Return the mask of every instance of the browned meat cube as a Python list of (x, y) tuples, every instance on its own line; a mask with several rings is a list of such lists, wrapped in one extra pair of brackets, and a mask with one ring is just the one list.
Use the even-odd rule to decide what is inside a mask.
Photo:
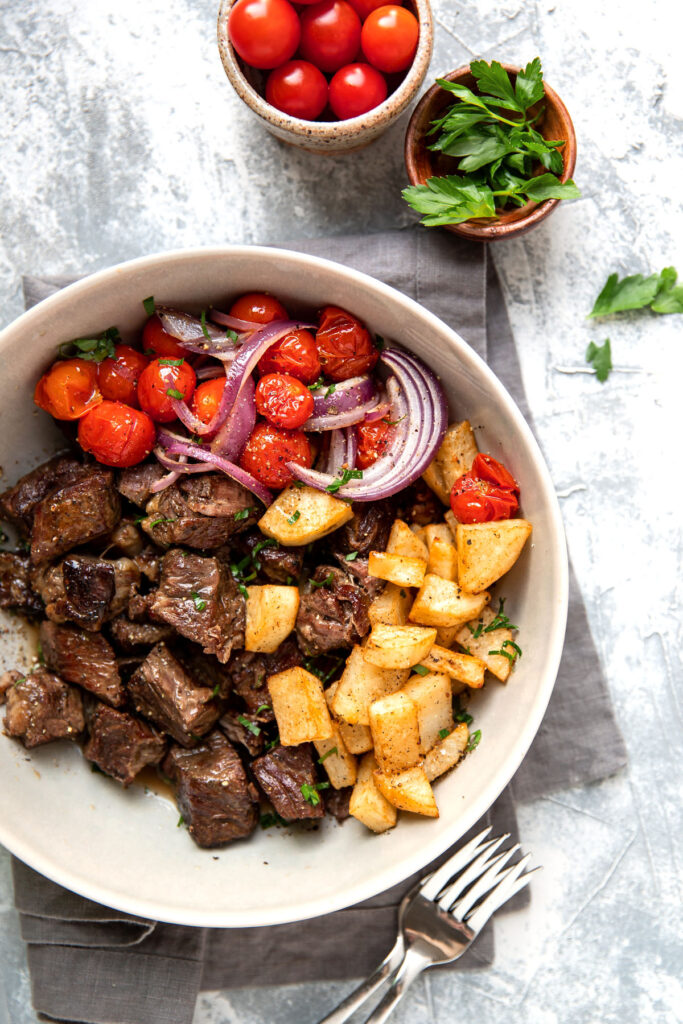
[(120, 615), (111, 621), (108, 627), (109, 635), (118, 648), (126, 653), (135, 653), (141, 648), (153, 646), (160, 642), (170, 640), (174, 635), (173, 629), (165, 624), (138, 622), (133, 622), (125, 615)]
[(217, 517), (229, 519), (234, 533), (240, 532), (252, 525), (263, 512), (262, 506), (252, 493), (241, 485), (220, 473), (210, 473), (199, 475), (193, 475), (181, 478), (178, 484), (179, 489), (187, 505), (192, 511), (210, 517)]
[(67, 682), (79, 685), (112, 706), (117, 707), (124, 703), (125, 697), (113, 648), (99, 633), (89, 632), (70, 626), (60, 626), (50, 621), (43, 621), (40, 630), (40, 641), (47, 666)]
[(222, 733), (214, 731), (201, 746), (191, 751), (173, 747), (163, 763), (163, 771), (175, 782), (178, 807), (193, 839), (200, 847), (216, 847), (249, 835), (255, 829), (258, 819), (258, 807), (255, 789), (248, 781), (240, 759), (235, 750)]
[(136, 711), (153, 720), (183, 746), (192, 747), (200, 737), (213, 726), (219, 716), (219, 709), (212, 697), (212, 690), (198, 685), (186, 672), (164, 643), (159, 643), (149, 654), (130, 679), (128, 685), (129, 694)]
[(31, 563), (37, 565), (56, 558), (73, 548), (87, 543), (111, 532), (120, 518), (120, 499), (113, 485), (113, 472), (106, 470), (92, 468), (85, 477), (65, 486), (44, 498), (35, 508), (31, 537)]
[(103, 540), (107, 555), (119, 555), (133, 559), (137, 558), (142, 553), (146, 539), (133, 521), (128, 518), (120, 521), (108, 537)]
[(325, 813), (334, 817), (338, 821), (345, 821), (350, 815), (350, 799), (353, 788), (349, 786), (338, 789), (331, 788), (324, 793), (324, 803)]
[(39, 667), (31, 673), (19, 677), (6, 691), (7, 712), (4, 721), (6, 734), (20, 739), (28, 749), (59, 739), (76, 739), (85, 727), (81, 694), (45, 668)]
[(277, 813), (287, 821), (322, 817), (324, 813), (323, 799), (318, 790), (319, 783), (316, 777), (310, 745), (306, 743), (297, 746), (287, 747), (278, 746), (253, 762), (251, 768), (255, 778)]
[(121, 470), (118, 474), (116, 484), (118, 491), (127, 499), (140, 507), (144, 507), (153, 494), (151, 488), (166, 472), (157, 461), (150, 463), (144, 463)]
[(258, 716), (230, 709), (219, 719), (219, 725), (231, 742), (243, 746), (251, 756), (255, 757), (262, 753), (264, 745), (264, 738), (262, 730), (263, 721)]
[(152, 617), (168, 623), (181, 635), (200, 645), (206, 653), (215, 655), (222, 662), (227, 662), (233, 647), (243, 647), (246, 616), (246, 602), (227, 567), (214, 557), (204, 557), (172, 548), (163, 558), (160, 584), (150, 609)]
[(88, 718), (89, 738), (83, 752), (85, 757), (106, 773), (127, 787), (132, 783), (135, 777), (145, 766), (159, 764), (166, 750), (166, 741), (149, 726), (131, 715), (100, 704)]
[(30, 587), (28, 557), (19, 555), (4, 551), (0, 551), (0, 608), (11, 608), (27, 616), (32, 616), (43, 614), (44, 610), (43, 603)]
[(0, 495), (0, 518), (4, 519), (16, 526), (25, 537), (30, 536), (34, 512), (38, 504), (53, 492), (88, 474), (88, 469), (71, 455), (61, 455), (55, 457), (24, 476), (11, 488)]
[(211, 688), (215, 695), (225, 699), (229, 697), (232, 691), (232, 680), (228, 665), (220, 663), (215, 656), (207, 654), (196, 644), (184, 643), (178, 655), (186, 670), (198, 684)]
[(344, 555), (355, 552), (360, 556), (367, 557), (371, 550), (385, 551), (391, 528), (396, 515), (390, 501), (379, 501), (371, 503), (357, 503), (353, 505), (354, 517), (333, 534), (331, 541), (333, 550)]
[(411, 524), (423, 526), (441, 521), (444, 513), (443, 505), (434, 493), (423, 480), (419, 479), (411, 487), (400, 493), (397, 499), (398, 505), (396, 512), (396, 516)]
[[(173, 485), (153, 497), (146, 506), (146, 516), (141, 525), (154, 542), (164, 547), (181, 544), (204, 550), (218, 548), (226, 544), (235, 533), (254, 523), (261, 510), (256, 498), (239, 485), (217, 474), (212, 474)], [(188, 493), (180, 488), (187, 485), (197, 489)], [(246, 509), (249, 514), (244, 518), (238, 518)], [(205, 513), (203, 509), (214, 509), (212, 513)]]
[[(256, 529), (238, 538), (237, 542), (241, 551), (251, 556), (251, 564), (257, 572), (271, 582), (289, 585), (297, 581), (303, 567), (304, 547), (281, 547), (273, 539), (265, 537)], [(224, 556), (222, 551), (219, 556)]]
[(296, 624), (296, 631), (300, 646), (307, 655), (315, 655), (329, 651), (358, 644), (371, 628), (367, 612), (370, 601), (369, 595), (341, 569), (329, 566), (318, 566), (312, 579), (308, 581), (303, 589)]
[(110, 560), (84, 555), (74, 555), (57, 564), (46, 568), (42, 567), (32, 570), (31, 584), (44, 601), (46, 616), (57, 623), (73, 622), (85, 629), (99, 630), (104, 622), (121, 613), (127, 606), (132, 592), (139, 582), (140, 574), (135, 562), (125, 558)]
[[(265, 722), (272, 721), (274, 716), (270, 708), (271, 700), (267, 685), (267, 678), (289, 668), (302, 665), (303, 661), (301, 653), (294, 639), (286, 639), (273, 654), (266, 654), (243, 651), (236, 651), (232, 656), (227, 666), (234, 690), (244, 701), (249, 712), (254, 714), (258, 711), (259, 718)], [(268, 705), (268, 710), (260, 710), (264, 705)]]

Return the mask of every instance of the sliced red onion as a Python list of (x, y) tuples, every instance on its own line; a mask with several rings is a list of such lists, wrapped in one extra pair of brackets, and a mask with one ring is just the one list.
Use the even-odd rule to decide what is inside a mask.
[(263, 324), (258, 322), (239, 319), (214, 309), (211, 309), (208, 315), (211, 320), (228, 328), (243, 332), (252, 332), (260, 330)]
[[(172, 466), (164, 466), (170, 471), (151, 485), (150, 490), (153, 493), (158, 493), (164, 490), (176, 482), (180, 477), (181, 473), (187, 471), (180, 468), (188, 461), (184, 455), (179, 461)], [(155, 456), (158, 450), (156, 447), (154, 451)]]
[(314, 410), (311, 419), (305, 425), (305, 429), (310, 429), (308, 425), (312, 420), (334, 415), (355, 411), (372, 400), (377, 400), (377, 387), (374, 380), (369, 375), (362, 375), (314, 391)]
[[(211, 444), (211, 451), (231, 460), (239, 458), (254, 428), (256, 420), (255, 385), (253, 377), (249, 375), (245, 380), (242, 390), (229, 412), (223, 424), (218, 431)], [(218, 418), (217, 414), (214, 420)]]
[[(169, 431), (160, 431), (157, 438), (158, 443), (168, 455), (184, 455), (197, 460), (222, 472), (249, 490), (267, 506), (272, 503), (273, 497), (270, 491), (250, 474), (241, 468), (222, 456), (184, 439), (180, 439)], [(197, 472), (193, 469), (182, 469), (178, 468), (177, 472)]]
[(358, 450), (358, 443), (356, 431), (350, 427), (346, 427), (344, 432), (346, 439), (346, 465), (350, 470), (355, 468)]
[(174, 476), (179, 479), (181, 475), (204, 473), (214, 471), (215, 467), (211, 464), (206, 462), (198, 463), (187, 463), (186, 457), (180, 457), (177, 461), (166, 455), (162, 448), (158, 447), (153, 449), (153, 453), (161, 465), (169, 470), (168, 476)]
[(324, 473), (334, 477), (340, 475), (346, 458), (347, 449), (345, 431), (335, 429), (330, 432), (330, 440), (326, 463), (324, 467)]
[(243, 343), (226, 372), (226, 385), (223, 398), (230, 408), (237, 399), (247, 379), (249, 379), (258, 362), (268, 349), (283, 337), (292, 332), (304, 328), (310, 328), (312, 325), (294, 321), (274, 321), (264, 326)]
[(156, 311), (166, 332), (180, 342), (195, 342), (203, 340), (208, 341), (207, 333), (212, 340), (225, 340), (225, 331), (221, 330), (210, 323), (206, 323), (203, 327), (200, 319), (185, 312), (164, 306), (157, 306)]
[(382, 401), (380, 400), (378, 404), (366, 414), (365, 421), (369, 423), (375, 422), (384, 418), (391, 412), (391, 404), (388, 400)]
[(222, 365), (218, 365), (213, 363), (197, 369), (195, 365), (195, 369), (197, 380), (204, 381), (224, 376), (225, 372), (225, 367)]

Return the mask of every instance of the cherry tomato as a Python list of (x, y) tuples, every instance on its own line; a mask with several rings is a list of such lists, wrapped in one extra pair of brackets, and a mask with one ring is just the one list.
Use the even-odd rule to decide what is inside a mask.
[(307, 120), (314, 120), (321, 114), (327, 103), (328, 93), (328, 83), (321, 71), (311, 63), (301, 60), (293, 60), (272, 71), (267, 79), (265, 95), (268, 103), (291, 116)]
[(300, 430), (287, 430), (265, 422), (260, 422), (255, 427), (240, 458), (240, 466), (267, 487), (279, 489), (291, 483), (295, 478), (285, 463), (290, 462), (311, 468), (313, 455), (309, 441), (305, 433)]
[(475, 457), (470, 471), (477, 477), (497, 487), (519, 493), (519, 486), (515, 479), (503, 465), (488, 454), (480, 453)]
[(363, 22), (371, 12), (379, 7), (384, 6), (387, 0), (347, 0), (351, 5), (359, 16)]
[(321, 366), (314, 337), (309, 331), (302, 329), (291, 332), (281, 339), (268, 349), (258, 362), (258, 369), (261, 375), (278, 372), (288, 374), (307, 384), (313, 384), (321, 375)]
[(97, 386), (97, 365), (93, 362), (77, 358), (55, 362), (48, 372), (39, 379), (34, 392), (34, 402), (58, 420), (76, 420), (83, 416), (86, 412), (102, 402), (102, 396)]
[(115, 401), (119, 401), (134, 407), (138, 407), (137, 392), (137, 383), (142, 372), (149, 363), (149, 359), (140, 352), (126, 345), (116, 345), (114, 357), (108, 357), (99, 363), (97, 372), (99, 389), (104, 399)]
[(370, 13), (363, 24), (361, 38), (361, 47), (366, 58), (373, 66), (386, 73), (402, 71), (410, 65), (414, 57), (417, 46), (419, 33), (419, 24), (415, 16), (405, 8), (391, 4), (378, 8)]
[(198, 385), (193, 395), (191, 403), (191, 410), (202, 423), (209, 424), (217, 413), (225, 386), (226, 380), (224, 376), (206, 381)]
[(160, 358), (151, 362), (141, 374), (138, 384), (138, 400), (141, 408), (157, 422), (168, 423), (176, 418), (173, 406), (173, 399), (189, 401), (194, 393), (196, 382), (196, 378), (193, 368), (184, 360), (176, 360)]
[(507, 519), (519, 508), (516, 494), (519, 490), (517, 483), (507, 469), (489, 455), (480, 454), (475, 458), (471, 470), (456, 480), (451, 491), (450, 502), (453, 513), (460, 523), (476, 523)]
[(296, 378), (287, 374), (272, 373), (264, 376), (258, 382), (255, 393), (256, 411), (277, 426), (292, 430), (301, 426), (313, 415), (314, 403), (313, 396), (308, 388)]
[(377, 361), (379, 354), (372, 341), (370, 334), (361, 322), (351, 314), (337, 307), (327, 306), (322, 310), (320, 324), (316, 334), (316, 343), (323, 372), (334, 381), (343, 381), (370, 371)]
[(368, 64), (360, 63), (347, 64), (336, 73), (329, 84), (329, 100), (332, 110), (339, 119), (343, 120), (361, 115), (382, 103), (387, 98), (387, 84), (382, 74)]
[(356, 461), (356, 467), (362, 470), (366, 469), (385, 453), (389, 443), (389, 435), (390, 425), (384, 420), (379, 420), (371, 423), (362, 423), (357, 426), (358, 449)]
[(346, 0), (324, 0), (306, 9), (301, 15), (301, 40), (300, 51), (303, 58), (311, 62), (324, 72), (334, 72), (354, 59), (359, 49), (361, 34), (361, 23), (357, 14)]
[(175, 358), (182, 357), (187, 354), (178, 341), (165, 331), (159, 317), (155, 313), (147, 322), (143, 330), (142, 338), (143, 350), (155, 353), (160, 356)]
[(156, 430), (153, 421), (146, 413), (119, 402), (105, 400), (81, 418), (78, 428), (78, 440), (82, 448), (93, 455), (99, 463), (115, 467), (127, 467), (137, 464), (148, 456), (155, 444)]
[(283, 305), (274, 297), (266, 293), (258, 293), (254, 292), (240, 296), (232, 305), (229, 312), (231, 316), (247, 321), (257, 322), (263, 324), (278, 320), (288, 320), (288, 315)]
[(296, 52), (301, 37), (301, 27), (295, 10), (287, 0), (239, 0), (231, 9), (228, 19), (228, 30), (231, 43), (241, 58), (252, 67), (264, 69), (274, 68), (288, 61)]

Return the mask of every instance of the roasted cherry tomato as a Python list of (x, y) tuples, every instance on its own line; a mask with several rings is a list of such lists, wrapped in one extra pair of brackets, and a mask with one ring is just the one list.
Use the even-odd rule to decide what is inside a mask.
[(196, 378), (193, 368), (183, 359), (169, 359), (161, 358), (151, 362), (141, 374), (138, 384), (138, 400), (141, 408), (157, 422), (168, 423), (176, 418), (173, 406), (173, 399), (183, 400), (189, 402), (195, 390)]
[(93, 455), (98, 462), (115, 467), (127, 467), (137, 464), (148, 456), (155, 444), (156, 431), (153, 421), (146, 413), (122, 403), (113, 401), (104, 401), (95, 408), (86, 413), (81, 419), (78, 426), (78, 440), (82, 448)]
[(345, 66), (335, 73), (329, 85), (329, 100), (331, 108), (337, 117), (342, 120), (362, 115), (382, 103), (387, 98), (387, 84), (382, 74), (368, 64), (354, 63)]
[(324, 72), (334, 72), (355, 58), (359, 50), (361, 35), (361, 22), (353, 7), (345, 0), (321, 0), (323, 1), (305, 9), (301, 15), (301, 40), (300, 51), (303, 58), (312, 63)]
[(411, 64), (416, 51), (419, 33), (419, 24), (415, 16), (403, 7), (391, 4), (376, 9), (368, 15), (362, 27), (361, 40), (362, 51), (367, 59), (373, 66), (386, 73), (398, 72), (404, 70)]
[(191, 410), (202, 423), (209, 424), (217, 413), (225, 386), (226, 378), (222, 375), (220, 378), (212, 379), (199, 384), (194, 392), (191, 403)]
[(296, 378), (287, 374), (273, 373), (262, 377), (256, 386), (255, 399), (257, 413), (263, 416), (269, 421), (277, 426), (292, 430), (303, 425), (314, 412), (314, 399), (309, 388)]
[(277, 299), (266, 293), (258, 293), (254, 292), (243, 295), (234, 302), (230, 309), (230, 315), (239, 319), (265, 324), (274, 321), (288, 319), (287, 311)]
[(496, 487), (519, 493), (519, 486), (515, 479), (503, 465), (491, 456), (480, 452), (475, 458), (470, 471), (481, 480), (486, 481)]
[(93, 362), (77, 358), (55, 362), (48, 372), (39, 379), (34, 392), (34, 402), (58, 420), (76, 420), (103, 401), (97, 385), (97, 365)]
[(122, 402), (134, 407), (138, 407), (137, 392), (137, 386), (140, 375), (149, 363), (149, 359), (140, 352), (126, 345), (116, 345), (114, 357), (108, 357), (99, 363), (97, 372), (99, 389), (104, 399)]
[(364, 21), (371, 12), (379, 7), (384, 6), (387, 0), (348, 0), (362, 21)]
[(471, 470), (456, 480), (451, 491), (450, 500), (451, 508), (455, 517), (460, 523), (476, 523), (507, 519), (518, 509), (518, 498), (519, 486), (504, 466), (487, 454), (480, 454), (475, 457)]
[(362, 423), (357, 426), (358, 449), (356, 461), (356, 467), (363, 470), (372, 465), (378, 458), (384, 454), (388, 446), (390, 425), (384, 420), (379, 420), (371, 423)]
[(327, 306), (322, 310), (319, 328), (316, 333), (316, 343), (320, 360), (324, 374), (334, 381), (341, 381), (369, 372), (377, 361), (379, 354), (372, 341), (370, 334), (361, 322), (351, 314), (337, 307)]
[(286, 373), (296, 378), (306, 384), (312, 384), (318, 379), (321, 373), (321, 366), (314, 337), (309, 331), (302, 329), (291, 332), (281, 339), (269, 348), (259, 361), (258, 368), (260, 374), (275, 373)]
[(301, 60), (292, 60), (271, 72), (267, 80), (265, 93), (267, 102), (273, 106), (291, 116), (307, 120), (314, 120), (321, 114), (327, 103), (328, 95), (328, 83), (321, 71), (311, 63)]
[(143, 349), (148, 352), (155, 353), (160, 356), (175, 358), (187, 356), (186, 350), (169, 334), (165, 331), (159, 317), (155, 313), (147, 322), (143, 330), (142, 339)]
[(296, 52), (301, 37), (301, 26), (295, 10), (287, 0), (240, 0), (231, 8), (228, 20), (228, 30), (231, 43), (241, 58), (251, 66), (262, 69), (274, 68), (288, 61)]
[(312, 465), (313, 455), (309, 441), (305, 433), (300, 430), (286, 430), (265, 422), (260, 422), (255, 427), (240, 458), (240, 466), (269, 488), (282, 489), (295, 479), (285, 463), (292, 462), (308, 468)]

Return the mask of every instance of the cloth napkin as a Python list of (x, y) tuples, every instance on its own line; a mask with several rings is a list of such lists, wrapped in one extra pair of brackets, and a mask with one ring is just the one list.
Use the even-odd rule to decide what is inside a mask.
[[(35, 1010), (51, 1019), (106, 1024), (190, 1024), (199, 990), (350, 978), (367, 974), (394, 943), (397, 905), (418, 876), (359, 905), (304, 923), (252, 929), (199, 929), (156, 923), (112, 910), (64, 890), (15, 860), (13, 864), (15, 899), (28, 956)], [(377, 235), (301, 241), (286, 247), (332, 259), (370, 274), (408, 294), (453, 327), (486, 360), (530, 420), (514, 341), (498, 277), (485, 247), (439, 232), (413, 228)], [(505, 831), (517, 838), (515, 803), (612, 775), (626, 764), (626, 750), (616, 722), (574, 574), (570, 571), (569, 611), (565, 651), (548, 711), (528, 755), (505, 791), (470, 835), (490, 823), (495, 834)], [(493, 962), (493, 927), (489, 927), (460, 961), (450, 969), (480, 967)], [(26, 277), (24, 287), (27, 308), (75, 279)], [(499, 912), (523, 906), (530, 899), (526, 889)], [(583, 723), (581, 731), (571, 727), (579, 714)]]

